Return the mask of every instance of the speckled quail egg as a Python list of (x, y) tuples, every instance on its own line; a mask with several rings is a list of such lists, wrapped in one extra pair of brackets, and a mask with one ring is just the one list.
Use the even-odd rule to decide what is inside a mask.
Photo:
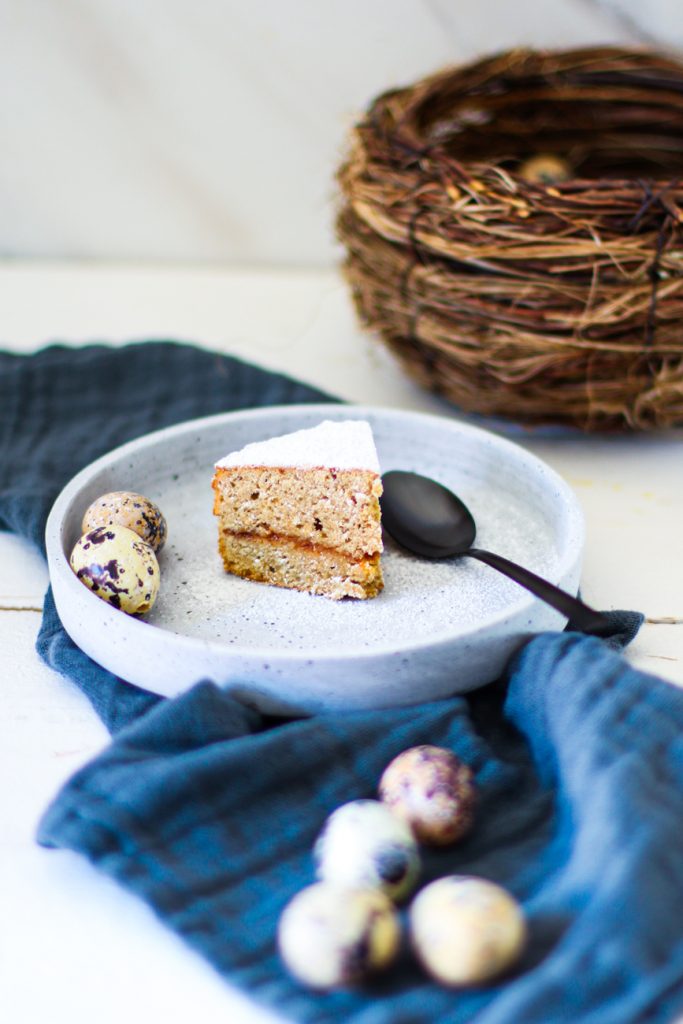
[(455, 875), (441, 878), (425, 887), (412, 902), (409, 913), (411, 943), (419, 959), (430, 974), (445, 985), (469, 986), (482, 984), (497, 976), (516, 961), (524, 948), (527, 932), (524, 916), (517, 902), (504, 888), (481, 878)]
[(314, 853), (319, 878), (342, 885), (379, 888), (394, 900), (404, 899), (412, 890), (420, 872), (420, 859), (417, 844), (409, 826), (393, 814), (385, 804), (375, 800), (356, 800), (343, 805), (329, 816), (315, 845)]
[(471, 769), (447, 749), (431, 745), (421, 745), (409, 749), (397, 756), (385, 769), (379, 784), (379, 796), (395, 815), (407, 822), (419, 842), (432, 845), (447, 845), (461, 839), (470, 829), (473, 823), (476, 792)]
[(70, 556), (71, 567), (79, 579), (98, 596), (116, 608), (130, 614), (138, 615), (146, 613), (152, 608), (158, 592), (160, 580), (159, 566), (153, 549), (131, 530), (121, 526), (102, 526), (86, 532), (77, 542)]
[(527, 181), (537, 184), (549, 185), (568, 180), (572, 175), (572, 171), (568, 162), (563, 158), (553, 154), (538, 154), (527, 159), (519, 167), (519, 175)]
[(82, 523), (82, 532), (86, 533), (101, 526), (122, 526), (131, 530), (152, 547), (155, 552), (159, 552), (164, 545), (167, 535), (167, 524), (164, 516), (156, 504), (142, 495), (132, 492), (118, 491), (105, 494), (96, 499), (85, 512)]
[(323, 990), (354, 984), (390, 964), (398, 951), (400, 936), (398, 917), (389, 898), (377, 889), (347, 888), (320, 881), (304, 889), (293, 898), (282, 913), (278, 929), (278, 947), (286, 966), (297, 979), (310, 987)]

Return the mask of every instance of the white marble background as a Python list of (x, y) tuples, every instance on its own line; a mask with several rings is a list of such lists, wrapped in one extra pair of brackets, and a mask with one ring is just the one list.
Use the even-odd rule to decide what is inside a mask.
[(330, 264), (336, 255), (333, 238), (334, 175), (349, 124), (370, 99), (390, 86), (407, 83), (441, 66), (514, 45), (563, 46), (596, 42), (664, 41), (669, 46), (683, 46), (682, 0), (114, 0), (0, 0), (0, 258), (31, 257), (302, 265)]

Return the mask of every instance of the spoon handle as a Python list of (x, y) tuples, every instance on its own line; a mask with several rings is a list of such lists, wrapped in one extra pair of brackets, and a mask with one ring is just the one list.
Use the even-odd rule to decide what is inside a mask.
[(608, 617), (530, 571), (497, 554), (480, 549), (470, 548), (462, 554), (471, 556), (487, 564), (515, 581), (568, 618), (570, 627), (576, 631), (598, 636), (607, 636), (613, 632), (614, 628)]

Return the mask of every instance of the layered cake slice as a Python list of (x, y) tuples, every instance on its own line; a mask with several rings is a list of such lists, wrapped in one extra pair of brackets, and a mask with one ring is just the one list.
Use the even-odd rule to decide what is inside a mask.
[(380, 559), (382, 549), (379, 498), (382, 491), (377, 454), (369, 423), (351, 420), (338, 422), (325, 421), (314, 427), (249, 445), (217, 462), (212, 483), (215, 494), (214, 513), (218, 518), (219, 549), (226, 571), (244, 578), (339, 599), (344, 597), (367, 598), (376, 596), (383, 587)]

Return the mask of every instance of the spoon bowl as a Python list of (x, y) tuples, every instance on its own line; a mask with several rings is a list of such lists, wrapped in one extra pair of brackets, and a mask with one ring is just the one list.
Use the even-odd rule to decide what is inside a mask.
[(384, 491), (381, 498), (382, 522), (386, 530), (402, 547), (424, 558), (437, 559), (452, 557), (465, 552), (473, 546), (476, 536), (476, 523), (467, 506), (451, 491), (435, 481), (421, 475), (397, 470), (385, 473), (382, 479)]

